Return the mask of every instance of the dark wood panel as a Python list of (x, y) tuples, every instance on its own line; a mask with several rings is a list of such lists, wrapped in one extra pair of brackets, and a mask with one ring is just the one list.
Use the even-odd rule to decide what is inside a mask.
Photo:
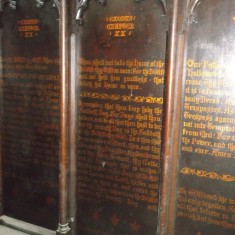
[(49, 1), (41, 8), (36, 7), (36, 1), (31, 1), (19, 0), (15, 11), (7, 5), (2, 15), (2, 23), (3, 27), (1, 44), (2, 48), (1, 62), (2, 66), (1, 80), (2, 98), (1, 106), (2, 110), (1, 126), (2, 136), (1, 142), (2, 146), (3, 172), (4, 214), (32, 223), (52, 229), (56, 229), (58, 221), (58, 213), (59, 141), (59, 92), (60, 88), (59, 75), (59, 43), (58, 14), (57, 9), (53, 7), (53, 1)]
[(181, 122), (179, 158), (178, 185), (176, 207), (177, 207), (176, 216), (175, 234), (184, 235), (192, 234), (199, 235), (205, 234), (208, 235), (230, 235), (234, 234), (234, 219), (235, 213), (234, 209), (235, 197), (234, 183), (235, 179), (234, 170), (234, 107), (234, 49), (235, 20), (234, 1), (208, 0), (203, 1), (190, 1), (193, 2), (200, 2), (199, 6), (195, 9), (194, 14), (189, 15), (188, 36), (185, 62), (184, 66), (185, 70), (182, 118)]
[(145, 1), (138, 3), (132, 0), (124, 1), (107, 1), (107, 6), (101, 6), (94, 1), (90, 3), (88, 10), (85, 14), (85, 23), (79, 30), (77, 45), (79, 53), (77, 64), (80, 73), (76, 76), (79, 81), (78, 118), (78, 210), (78, 233), (90, 235), (101, 234), (111, 234), (115, 235), (126, 234), (156, 234), (157, 224), (160, 162), (162, 123), (163, 86), (164, 80), (166, 39), (165, 20), (164, 10), (160, 1)]

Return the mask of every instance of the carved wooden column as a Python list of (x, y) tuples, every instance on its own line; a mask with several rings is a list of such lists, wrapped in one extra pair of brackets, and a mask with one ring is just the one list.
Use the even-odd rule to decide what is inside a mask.
[(65, 234), (70, 234), (71, 230), (69, 226), (68, 209), (68, 123), (69, 125), (68, 118), (68, 82), (69, 78), (68, 55), (68, 25), (67, 0), (61, 0), (60, 5), (60, 74), (61, 78), (60, 107), (61, 114), (60, 119), (60, 196), (59, 211), (60, 215), (59, 220), (59, 226), (57, 232), (58, 235)]

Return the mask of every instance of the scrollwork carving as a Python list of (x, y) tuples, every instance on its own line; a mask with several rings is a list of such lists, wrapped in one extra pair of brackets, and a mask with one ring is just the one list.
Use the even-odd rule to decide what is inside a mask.
[(223, 174), (219, 174), (216, 172), (210, 172), (202, 170), (199, 170), (187, 167), (184, 167), (180, 172), (181, 174), (195, 176), (203, 178), (207, 178), (213, 180), (218, 180), (226, 182), (235, 182), (235, 177), (231, 175)]

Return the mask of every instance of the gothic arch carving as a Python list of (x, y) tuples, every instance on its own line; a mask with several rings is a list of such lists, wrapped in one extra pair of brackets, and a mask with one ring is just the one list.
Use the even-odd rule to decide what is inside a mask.
[(53, 0), (54, 2), (53, 6), (56, 7), (57, 7), (59, 13), (60, 15), (60, 4), (59, 0)]
[(166, 0), (159, 0), (162, 5), (164, 13), (165, 15), (166, 13), (166, 6), (167, 8)]
[(199, 6), (202, 1), (203, 0), (190, 0), (188, 7), (188, 23), (197, 23), (197, 15), (196, 11), (198, 6)]

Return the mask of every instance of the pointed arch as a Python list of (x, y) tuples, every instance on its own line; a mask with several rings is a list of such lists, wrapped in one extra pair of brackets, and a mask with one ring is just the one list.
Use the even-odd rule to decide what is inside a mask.
[(196, 10), (198, 6), (199, 6), (202, 1), (203, 0), (190, 0), (188, 8), (188, 23), (197, 23), (197, 17)]

